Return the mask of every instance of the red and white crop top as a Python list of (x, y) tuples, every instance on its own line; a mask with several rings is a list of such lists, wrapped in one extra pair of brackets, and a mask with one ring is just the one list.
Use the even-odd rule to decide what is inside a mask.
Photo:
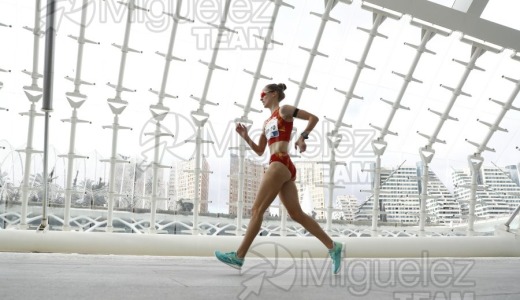
[(279, 141), (285, 141), (289, 142), (290, 140), (293, 126), (293, 122), (286, 121), (281, 117), (279, 112), (281, 108), (277, 108), (272, 114), (271, 117), (267, 119), (264, 123), (264, 129), (265, 135), (268, 141), (268, 145), (272, 144)]

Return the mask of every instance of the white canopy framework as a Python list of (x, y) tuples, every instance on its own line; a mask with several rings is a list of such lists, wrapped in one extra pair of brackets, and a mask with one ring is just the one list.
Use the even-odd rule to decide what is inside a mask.
[[(128, 87), (127, 82), (131, 85), (147, 82), (147, 78), (141, 78), (136, 82), (131, 82), (135, 78), (129, 68), (134, 67), (137, 62), (147, 64), (145, 52), (131, 47), (131, 37), (149, 36), (151, 40), (157, 37), (139, 21), (142, 15), (152, 15), (156, 13), (153, 7), (147, 7), (139, 0), (130, 0), (120, 3), (121, 23), (116, 25), (124, 29), (122, 45), (111, 44), (120, 51), (117, 82), (106, 84), (115, 91), (115, 95), (107, 100), (113, 122), (101, 128), (111, 130), (111, 141), (99, 142), (98, 146), (106, 149), (110, 153), (108, 158), (99, 160), (108, 165), (108, 179), (105, 193), (107, 198), (105, 209), (96, 216), (93, 208), (83, 215), (72, 207), (75, 196), (83, 193), (84, 189), (78, 188), (73, 181), (76, 167), (75, 160), (80, 159), (86, 160), (90, 156), (77, 154), (78, 142), (81, 135), (77, 133), (77, 124), (96, 122), (79, 119), (78, 110), (87, 111), (84, 105), (90, 97), (89, 104), (98, 100), (94, 90), (101, 86), (84, 80), (86, 66), (95, 62), (102, 64), (108, 62), (102, 71), (109, 72), (115, 65), (115, 61), (100, 56), (105, 55), (102, 43), (88, 39), (87, 35), (92, 34), (89, 17), (102, 13), (98, 8), (97, 3), (90, 0), (82, 0), (80, 5), (79, 32), (77, 36), (69, 35), (77, 44), (76, 61), (67, 63), (73, 68), (74, 74), (64, 78), (73, 84), (72, 90), (65, 93), (65, 97), (72, 110), (71, 116), (61, 122), (70, 123), (70, 134), (68, 138), (68, 149), (66, 154), (56, 156), (68, 161), (63, 172), (64, 177), (63, 192), (63, 211), (53, 213), (53, 220), (61, 222), (61, 229), (67, 232), (79, 227), (81, 231), (98, 230), (113, 232), (116, 224), (123, 224), (133, 232), (154, 234), (162, 232), (171, 227), (189, 229), (192, 235), (215, 234), (221, 233), (228, 234), (233, 230), (235, 235), (242, 235), (246, 227), (242, 213), (246, 204), (244, 198), (245, 192), (248, 188), (247, 183), (246, 163), (250, 149), (242, 139), (237, 140), (236, 146), (229, 147), (229, 150), (238, 151), (238, 172), (229, 176), (238, 181), (237, 202), (229, 205), (236, 205), (237, 211), (236, 219), (228, 224), (221, 224), (218, 220), (213, 223), (202, 217), (199, 208), (205, 199), (201, 199), (201, 173), (215, 174), (201, 167), (207, 148), (216, 144), (212, 139), (205, 136), (208, 126), (213, 126), (211, 121), (217, 121), (217, 117), (211, 118), (206, 106), (213, 106), (231, 123), (243, 123), (250, 131), (259, 119), (254, 116), (250, 116), (250, 112), (260, 113), (261, 109), (255, 109), (254, 100), (263, 81), (278, 80), (277, 76), (266, 74), (275, 70), (272, 65), (280, 62), (273, 54), (292, 50), (287, 47), (288, 42), (282, 43), (275, 34), (284, 30), (296, 7), (282, 0), (270, 0), (262, 12), (265, 24), (235, 24), (240, 13), (240, 7), (234, 7), (231, 0), (221, 1), (217, 18), (207, 24), (189, 18), (185, 12), (192, 8), (189, 1), (176, 0), (172, 11), (162, 11), (161, 15), (174, 23), (167, 27), (169, 35), (167, 37), (168, 46), (165, 52), (154, 52), (164, 59), (158, 90), (149, 87), (148, 91), (158, 97), (155, 103), (148, 106), (154, 130), (142, 133), (153, 138), (153, 161), (140, 166), (151, 169), (150, 195), (139, 197), (150, 202), (149, 215), (141, 215), (142, 219), (129, 221), (117, 212), (116, 199), (129, 196), (117, 191), (118, 185), (124, 185), (116, 178), (120, 173), (118, 166), (132, 162), (120, 154), (121, 149), (129, 148), (120, 140), (126, 138), (119, 135), (121, 130), (131, 130), (143, 120), (132, 120), (132, 127), (120, 125), (120, 120), (127, 109), (138, 111), (142, 110), (141, 104), (123, 100), (123, 93), (133, 93), (139, 96), (137, 89)], [(348, 137), (343, 133), (347, 130), (355, 130), (359, 124), (347, 124), (360, 111), (360, 107), (370, 107), (367, 117), (373, 118), (360, 125), (378, 133), (372, 137), (370, 145), (374, 156), (374, 168), (370, 170), (374, 185), (368, 191), (373, 204), (370, 217), (371, 229), (359, 231), (374, 237), (382, 236), (381, 222), (385, 212), (381, 203), (381, 192), (382, 160), (389, 157), (387, 149), (393, 143), (386, 140), (387, 135), (402, 138), (402, 129), (393, 129), (398, 119), (410, 120), (410, 124), (417, 124), (412, 119), (421, 113), (416, 111), (418, 106), (405, 103), (407, 97), (420, 98), (428, 98), (427, 93), (431, 89), (432, 83), (420, 78), (421, 68), (427, 57), (436, 56), (436, 61), (444, 64), (447, 61), (463, 67), (462, 71), (445, 74), (446, 78), (456, 78), (456, 83), (443, 82), (439, 85), (451, 94), (442, 112), (430, 107), (429, 99), (424, 100), (427, 110), (437, 117), (432, 132), (411, 128), (418, 136), (426, 138), (426, 145), (415, 144), (413, 149), (407, 149), (402, 151), (418, 152), (424, 171), (416, 180), (420, 180), (421, 187), (419, 195), (409, 195), (420, 203), (417, 234), (411, 235), (423, 237), (433, 235), (427, 225), (428, 214), (427, 201), (434, 198), (429, 192), (430, 180), (430, 169), (436, 154), (435, 144), (452, 145), (458, 141), (445, 139), (440, 131), (455, 130), (449, 121), (459, 121), (456, 108), (461, 96), (472, 97), (473, 91), (469, 88), (470, 78), (486, 72), (490, 73), (477, 63), (491, 56), (499, 56), (505, 52), (513, 52), (510, 56), (499, 61), (504, 64), (513, 65), (520, 62), (520, 31), (480, 18), (489, 1), (456, 1), (453, 8), (445, 7), (427, 0), (373, 0), (357, 1), (325, 0), (322, 12), (309, 12), (320, 19), (318, 26), (299, 24), (307, 30), (312, 29), (317, 30), (315, 35), (309, 34), (313, 39), (312, 47), (298, 46), (299, 50), (303, 50), (308, 53), (304, 60), (296, 62), (296, 67), (291, 65), (293, 58), (288, 55), (287, 69), (292, 76), (287, 79), (298, 87), (294, 100), (294, 106), (330, 106), (334, 115), (324, 117), (327, 125), (323, 141), (327, 145), (321, 145), (326, 153), (317, 163), (328, 167), (328, 178), (322, 183), (317, 183), (316, 187), (326, 189), (325, 207), (314, 209), (327, 211), (324, 226), (329, 233), (335, 235), (343, 235), (344, 230), (336, 228), (333, 220), (335, 195), (347, 187), (336, 175), (339, 169), (348, 165), (349, 161), (340, 155), (348, 142)], [(42, 152), (35, 149), (35, 138), (39, 137), (38, 117), (44, 115), (37, 111), (36, 105), (42, 97), (43, 91), (38, 82), (45, 76), (40, 73), (41, 39), (46, 34), (42, 30), (42, 17), (45, 6), (41, 0), (35, 0), (34, 25), (30, 28), (26, 26), (24, 28), (32, 33), (33, 37), (31, 49), (32, 55), (32, 69), (21, 71), (32, 78), (30, 84), (23, 86), (23, 93), (30, 102), (29, 110), (20, 114), (29, 117), (28, 126), (22, 130), (17, 128), (26, 139), (23, 150), (19, 150), (25, 157), (20, 156), (23, 178), (18, 180), (20, 207), (19, 212), (5, 212), (0, 214), (1, 220), (18, 229), (29, 229), (33, 221), (41, 216), (35, 212), (31, 198), (39, 192), (35, 184), (35, 161)], [(173, 113), (183, 115), (190, 115), (194, 130), (193, 138), (185, 139), (182, 144), (194, 144), (193, 156), (195, 163), (193, 169), (187, 172), (194, 174), (193, 196), (193, 214), (191, 225), (188, 221), (177, 222), (163, 217), (159, 211), (170, 198), (170, 196), (161, 194), (161, 183), (163, 179), (160, 170), (173, 168), (163, 160), (162, 147), (167, 143), (180, 137), (164, 128), (169, 121), (166, 117)], [(471, 185), (467, 186), (470, 191), (468, 222), (464, 225), (468, 235), (474, 235), (477, 219), (475, 214), (476, 192), (484, 187), (478, 185), (477, 178), (484, 161), (483, 153), (496, 151), (490, 146), (492, 138), (498, 130), (503, 134), (512, 134), (502, 125), (509, 111), (520, 111), (519, 105), (514, 105), (520, 91), (520, 80), (517, 75), (501, 74), (504, 79), (514, 84), (506, 101), (497, 100), (493, 97), (485, 97), (500, 106), (499, 114), (492, 114), (496, 120), (491, 123), (483, 120), (488, 116), (479, 117), (477, 121), (486, 127), (476, 126), (472, 131), (485, 134), (480, 142), (473, 141), (474, 137), (464, 137), (466, 142), (476, 148), (467, 158), (472, 177)], [(191, 65), (188, 59), (177, 57), (177, 51), (180, 55), (187, 55), (194, 50), (183, 47), (188, 39), (183, 31), (183, 27), (192, 29), (197, 25), (207, 30), (216, 30), (211, 43), (211, 49), (205, 53), (211, 55), (208, 61), (197, 61), (207, 67), (204, 80), (194, 76), (190, 81), (203, 86), (199, 94), (190, 94), (190, 98), (198, 101), (198, 107), (186, 113), (182, 112), (186, 105), (182, 99), (176, 100), (176, 105), (168, 105), (165, 100), (181, 98), (167, 91), (181, 78), (189, 75)], [(348, 22), (352, 22), (355, 29), (367, 34), (361, 42), (362, 52), (358, 58), (345, 58), (347, 67), (330, 65), (328, 70), (336, 76), (349, 79), (341, 81), (345, 88), (328, 86), (326, 82), (313, 75), (325, 73), (315, 58), (319, 56), (331, 64), (335, 63), (333, 59), (334, 54), (325, 54), (325, 49), (331, 45), (326, 35)], [(259, 34), (251, 34), (260, 45), (256, 48), (251, 49), (248, 55), (256, 57), (254, 70), (243, 69), (253, 79), (247, 91), (247, 95), (242, 95), (244, 102), (231, 100), (229, 90), (245, 92), (239, 88), (235, 88), (236, 82), (226, 82), (226, 88), (218, 85), (225, 80), (214, 70), (227, 71), (237, 67), (241, 70), (244, 66), (238, 64), (244, 62), (227, 58), (230, 52), (238, 52), (238, 49), (229, 49), (226, 43), (230, 36), (240, 35), (245, 28), (254, 29), (257, 25), (266, 30)], [(383, 74), (376, 78), (364, 79), (366, 73), (374, 73), (379, 68), (385, 68), (391, 63), (378, 61), (376, 55), (383, 47), (385, 52), (394, 53), (401, 50), (388, 50), (389, 45), (399, 34), (395, 32), (386, 33), (385, 26), (390, 22), (400, 24), (401, 28), (420, 30), (419, 43), (407, 39), (404, 45), (415, 50), (413, 57), (400, 56), (400, 66), (408, 66), (407, 71), (391, 70), (392, 75), (396, 75), (401, 82), (398, 88), (394, 86), (383, 91), (382, 85), (391, 85)], [(286, 211), (282, 209), (280, 223), (275, 226), (265, 225), (262, 229), (270, 234), (287, 235), (304, 235), (300, 229), (291, 228), (287, 216)], [(471, 49), (469, 57), (465, 59), (456, 58), (450, 53), (431, 45), (440, 40), (457, 45), (462, 45)], [(305, 90), (309, 95), (318, 90), (327, 96), (329, 91), (341, 94), (341, 105), (335, 106), (329, 99), (312, 102), (302, 102)], [(370, 28), (354, 23), (358, 20), (349, 20), (339, 13), (354, 10), (361, 15), (371, 17)], [(232, 112), (225, 111), (224, 102), (231, 102), (243, 111), (239, 117), (233, 119)], [(12, 81), (1, 78), (0, 89), (2, 93), (0, 97), (4, 98), (7, 87), (10, 92), (20, 88), (9, 86)], [(216, 103), (209, 100), (215, 96), (210, 93), (210, 86), (220, 91), (221, 103)], [(509, 225), (518, 213), (518, 209), (505, 225), (502, 234), (510, 233)], [(2, 101), (2, 106), (12, 107), (10, 101), (16, 101), (9, 95)], [(3, 27), (10, 27), (10, 32), (17, 29), (0, 22), (0, 37), (5, 31)], [(177, 132), (189, 129), (179, 125), (179, 119), (176, 114)], [(103, 54), (92, 59), (85, 50)], [(415, 82), (420, 84), (419, 90), (426, 91), (423, 95), (417, 95)], [(389, 106), (390, 110), (385, 118), (379, 118), (381, 111), (385, 111)], [(387, 91), (396, 91), (397, 95), (392, 99), (388, 98)], [(148, 77), (147, 70), (139, 70), (141, 77)], [(301, 64), (303, 72), (296, 75), (294, 72)], [(347, 39), (340, 42), (349, 43), (352, 34), (348, 32)], [(0, 197), (1, 202), (6, 187), (1, 187)], [(245, 75), (243, 74), (234, 78), (238, 83)], [(326, 27), (330, 21), (336, 23), (333, 28)], [(350, 75), (348, 71), (351, 66), (355, 67), (354, 73)], [(88, 113), (84, 113), (91, 119), (99, 116)], [(379, 99), (382, 103), (373, 104), (371, 99)], [(0, 65), (9, 63), (3, 60), (0, 52)], [(0, 74), (12, 71), (0, 68)], [(107, 120), (106, 116), (96, 112), (103, 120)], [(226, 67), (220, 65), (220, 61), (231, 65)], [(143, 114), (131, 112), (132, 116), (142, 116)], [(0, 164), (0, 176), (3, 170), (3, 160)], [(87, 44), (97, 46), (92, 48), (84, 48)], [(409, 20), (409, 24), (402, 24), (404, 19)], [(12, 109), (1, 114), (12, 114)], [(83, 90), (83, 86), (89, 86), (88, 91)], [(414, 137), (404, 134), (409, 139), (414, 140)], [(474, 98), (483, 97), (479, 92)], [(5, 147), (1, 146), (0, 150), (5, 153)], [(141, 54), (138, 56), (129, 56), (129, 54)], [(14, 170), (11, 175), (14, 184)], [(144, 49), (149, 45), (140, 44)], [(90, 125), (89, 132), (95, 130)], [(106, 38), (97, 35), (96, 39)], [(444, 70), (440, 68), (439, 73), (443, 74)], [(305, 6), (304, 2), (295, 4)], [(183, 63), (174, 65), (174, 61)], [(364, 72), (367, 68), (373, 72)], [(101, 6), (110, 5), (102, 2)], [(364, 101), (351, 102), (355, 99)], [(401, 115), (401, 110), (408, 111)], [(175, 87), (181, 90), (185, 87)], [(412, 35), (405, 38), (412, 39)], [(11, 46), (7, 42), (5, 47)], [(7, 110), (1, 106), (0, 110)], [(442, 52), (441, 56), (436, 52)], [(331, 84), (337, 83), (331, 80)], [(235, 126), (231, 126), (232, 132)], [(85, 224), (89, 224), (90, 230)], [(209, 199), (209, 203), (214, 201)]]

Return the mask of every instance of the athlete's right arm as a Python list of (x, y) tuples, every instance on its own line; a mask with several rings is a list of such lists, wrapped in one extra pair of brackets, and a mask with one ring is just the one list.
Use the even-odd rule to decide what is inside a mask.
[(238, 123), (236, 126), (236, 131), (245, 141), (258, 156), (262, 156), (264, 154), (267, 144), (267, 139), (263, 133), (260, 137), (258, 144), (257, 144), (250, 138), (248, 134), (247, 129), (243, 124)]

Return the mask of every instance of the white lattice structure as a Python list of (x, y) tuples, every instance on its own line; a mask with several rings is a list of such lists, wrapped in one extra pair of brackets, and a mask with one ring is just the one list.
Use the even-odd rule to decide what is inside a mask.
[[(354, 256), (415, 256), (426, 246), (438, 256), (483, 256), (518, 255), (518, 197), (502, 194), (518, 192), (498, 171), (483, 168), (483, 152), (501, 151), (498, 158), (519, 156), (504, 140), (495, 149), (488, 145), (497, 130), (513, 141), (520, 131), (517, 123), (511, 121), (509, 112), (520, 110), (514, 104), (520, 90), (519, 74), (506, 74), (519, 67), (520, 31), (483, 19), (487, 1), (457, 0), (452, 9), (427, 0), (305, 1), (252, 1), (250, 19), (244, 19), (243, 8), (228, 0), (220, 2), (215, 12), (190, 1), (170, 1), (160, 14), (145, 1), (62, 1), (58, 28), (74, 22), (80, 29), (73, 46), (62, 43), (63, 34), (57, 35), (57, 53), (74, 53), (74, 58), (56, 55), (56, 73), (75, 85), (72, 91), (56, 93), (56, 116), (66, 107), (66, 133), (58, 125), (51, 129), (51, 144), (67, 144), (52, 156), (45, 146), (42, 180), (39, 146), (40, 131), (37, 106), (44, 93), (39, 81), (54, 74), (40, 74), (45, 4), (40, 0), (33, 3), (9, 0), (0, 3), (0, 21), (14, 25), (7, 31), (19, 33), (23, 27), (32, 33), (32, 41), (2, 43), (0, 65), (9, 62), (10, 68), (33, 63), (30, 69), (22, 71), (32, 80), (26, 85), (1, 77), (2, 105), (11, 108), (1, 116), (0, 251), (78, 251), (76, 246), (67, 246), (65, 241), (91, 244), (83, 250), (87, 253), (126, 253), (122, 245), (134, 245), (136, 253), (164, 254), (158, 245), (173, 238), (178, 243), (174, 255), (208, 255), (209, 248), (228, 241), (236, 244), (248, 223), (242, 212), (252, 203), (244, 198), (248, 175), (245, 168), (249, 150), (242, 139), (221, 136), (233, 133), (234, 123), (241, 122), (252, 132), (261, 125), (261, 119), (249, 113), (260, 112), (253, 101), (265, 82), (289, 80), (297, 86), (294, 105), (326, 116), (312, 136), (321, 152), (313, 153), (311, 149), (300, 156), (301, 165), (310, 164), (309, 170), (323, 170), (320, 177), (309, 175), (299, 195), (309, 194), (322, 225), (331, 234), (345, 240)], [(354, 175), (349, 182), (338, 175), (357, 159), (370, 162), (373, 181), (365, 207), (369, 222), (333, 222), (337, 192), (355, 185)], [(169, 209), (161, 171), (172, 168), (165, 156), (194, 157), (190, 167), (193, 211), (184, 215)], [(198, 192), (212, 176), (236, 179), (236, 217), (203, 211), (216, 201), (229, 203), (229, 193), (209, 190), (207, 200)], [(308, 232), (291, 221), (282, 207), (279, 219), (265, 217), (261, 235), (293, 237), (279, 239), (280, 243), (303, 245)], [(450, 196), (441, 179), (430, 170), (441, 158), (470, 164), (470, 174), (455, 174), (455, 199)], [(213, 165), (204, 163), (217, 147), (218, 158), (229, 157), (228, 150), (237, 151), (238, 169), (231, 174), (215, 173)], [(102, 176), (88, 175), (87, 156), (76, 154), (88, 148), (107, 152)], [(416, 167), (400, 167), (394, 172), (385, 172), (382, 162), (403, 161), (396, 153), (413, 154), (421, 162), (420, 173)], [(356, 148), (348, 133), (358, 130), (374, 132), (369, 139), (357, 142), (369, 145), (370, 155)], [(107, 98), (104, 84), (95, 85), (82, 79), (89, 77), (108, 82), (116, 70), (117, 82), (107, 84), (116, 94)], [(144, 175), (142, 195), (135, 195), (137, 161), (145, 162), (138, 165)], [(31, 230), (48, 219), (49, 225), (33, 245), (27, 240), (35, 238)], [(179, 116), (186, 117), (194, 132), (185, 139), (180, 134), (191, 129), (179, 122)], [(496, 184), (492, 193), (478, 181), (478, 174)], [(138, 199), (144, 205), (121, 207), (122, 199)], [(91, 122), (79, 119), (80, 112), (95, 125), (76, 130), (76, 124)], [(54, 196), (41, 202), (41, 191), (50, 186)], [(485, 104), (478, 99), (490, 99), (496, 109), (476, 110)], [(413, 237), (388, 246), (386, 237)], [(108, 98), (109, 111), (100, 110), (99, 99)], [(479, 220), (488, 211), (501, 210), (491, 218)], [(24, 97), (30, 101), (29, 110), (18, 105)], [(132, 166), (131, 195), (125, 193)], [(189, 98), (197, 101), (197, 108), (187, 110)], [(477, 119), (484, 127), (471, 125), (466, 118)], [(28, 117), (28, 122), (15, 119), (16, 112)], [(149, 93), (141, 94), (143, 90), (158, 96), (150, 106)], [(458, 247), (444, 247), (449, 237)], [(24, 148), (15, 153), (10, 142)], [(157, 68), (155, 53), (164, 59)], [(162, 24), (153, 21), (157, 15), (163, 16)], [(123, 38), (120, 45), (113, 43), (113, 37)], [(75, 183), (79, 173), (83, 173), (82, 183)], [(468, 97), (479, 104), (464, 104)], [(141, 159), (128, 160), (140, 151)], [(0, 39), (6, 31), (0, 22)], [(294, 46), (302, 41), (313, 46)], [(54, 175), (44, 178), (49, 167)], [(82, 85), (90, 85), (87, 93), (81, 89)], [(454, 126), (451, 121), (458, 121), (465, 126)], [(166, 47), (166, 52), (157, 51), (156, 47)], [(207, 99), (219, 97), (219, 104)], [(206, 236), (237, 235), (228, 238)], [(85, 38), (92, 35), (99, 43)], [(461, 143), (475, 150), (462, 149)], [(456, 197), (464, 198), (460, 207)], [(518, 164), (517, 159), (504, 164)], [(98, 44), (90, 49), (85, 44)]]

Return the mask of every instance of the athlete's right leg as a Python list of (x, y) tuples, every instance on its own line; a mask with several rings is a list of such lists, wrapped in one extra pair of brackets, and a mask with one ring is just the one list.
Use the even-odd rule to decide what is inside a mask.
[(241, 258), (245, 257), (250, 246), (260, 230), (264, 214), (278, 194), (285, 182), (290, 180), (291, 175), (286, 166), (279, 162), (272, 162), (269, 166), (262, 179), (260, 187), (257, 193), (255, 201), (252, 210), (252, 215), (243, 240), (237, 251), (237, 256)]
[(297, 189), (294, 181), (289, 181), (284, 184), (279, 194), (281, 200), (293, 220), (299, 223), (312, 234), (320, 240), (329, 250), (329, 255), (331, 256), (333, 263), (332, 270), (334, 274), (338, 274), (341, 268), (341, 263), (343, 252), (343, 244), (336, 242), (334, 242), (315, 220), (305, 213), (303, 211), (300, 206)]
[(315, 220), (308, 215), (303, 211), (299, 202), (298, 191), (294, 181), (287, 181), (282, 187), (279, 194), (279, 198), (287, 210), (288, 214), (294, 221), (300, 224), (308, 231), (317, 238), (330, 250), (333, 246), (333, 241)]

